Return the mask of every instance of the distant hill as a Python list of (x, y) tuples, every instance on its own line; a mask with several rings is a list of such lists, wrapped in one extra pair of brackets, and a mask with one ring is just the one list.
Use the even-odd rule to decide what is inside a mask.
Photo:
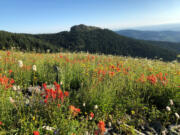
[(147, 31), (131, 30), (121, 30), (116, 32), (118, 33), (118, 34), (133, 38), (138, 39), (145, 40), (160, 41), (176, 42), (180, 42), (180, 31)]
[(0, 32), (0, 48), (8, 48), (12, 46), (19, 47), (20, 49), (33, 50), (31, 49), (35, 48), (38, 50), (52, 49), (53, 52), (59, 51), (59, 47), (65, 50), (74, 51), (87, 51), (91, 53), (98, 53), (118, 55), (137, 57), (143, 57), (152, 58), (156, 57), (158, 58), (162, 58), (165, 60), (172, 60), (176, 59), (177, 53), (176, 51), (172, 49), (169, 50), (165, 48), (162, 48), (153, 43), (149, 42), (148, 43), (142, 40), (138, 40), (122, 36), (112, 31), (107, 29), (103, 29), (96, 27), (81, 25), (78, 25), (71, 27), (70, 31), (66, 31), (58, 33), (52, 34), (39, 34), (35, 35), (27, 34), (17, 34), (5, 32)]

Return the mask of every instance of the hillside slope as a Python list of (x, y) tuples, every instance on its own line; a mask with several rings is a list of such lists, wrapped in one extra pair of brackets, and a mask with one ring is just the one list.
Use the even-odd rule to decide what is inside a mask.
[(147, 42), (140, 40), (138, 40), (119, 35), (111, 30), (98, 28), (96, 27), (81, 25), (76, 25), (78, 26), (73, 26), (70, 31), (66, 31), (58, 33), (52, 34), (38, 34), (34, 35), (28, 34), (20, 34), (12, 33), (1, 31), (0, 34), (0, 49), (7, 49), (11, 47), (17, 47), (21, 50), (31, 50), (35, 49), (39, 52), (43, 52), (47, 50), (47, 49), (51, 49), (52, 52), (58, 52), (60, 48), (61, 49), (71, 51), (87, 51), (91, 53), (100, 53), (118, 55), (137, 57), (143, 57), (152, 58), (156, 57), (159, 58), (163, 58), (163, 60), (172, 60), (176, 59), (177, 53), (175, 50), (170, 50), (162, 48), (156, 45), (152, 45), (155, 44), (151, 42)]
[(42, 39), (53, 44), (57, 46), (60, 46), (69, 50), (74, 51), (88, 51), (91, 53), (96, 53), (113, 54), (127, 56), (137, 57), (141, 57), (154, 58), (156, 55), (158, 58), (162, 58), (165, 60), (171, 60), (176, 58), (177, 53), (174, 51), (161, 48), (157, 46), (153, 45), (153, 43), (146, 43), (145, 41), (128, 38), (124, 36), (121, 36), (114, 32), (110, 30), (106, 29), (102, 29), (95, 27), (91, 27), (83, 25), (76, 25), (78, 26), (73, 26), (69, 32), (62, 32), (55, 34), (47, 34), (35, 35), (36, 38), (41, 39)]

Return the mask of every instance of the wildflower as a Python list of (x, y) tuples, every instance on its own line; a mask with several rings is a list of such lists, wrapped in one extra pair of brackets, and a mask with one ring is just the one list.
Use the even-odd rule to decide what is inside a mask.
[(17, 87), (15, 86), (13, 86), (13, 90), (16, 91), (17, 89)]
[(12, 72), (12, 70), (9, 70), (9, 74), (13, 73)]
[(80, 112), (80, 109), (75, 107), (76, 106), (70, 105), (69, 108), (70, 112), (73, 113), (74, 117), (75, 116)]
[(28, 105), (29, 103), (29, 99), (26, 99), (25, 103)]
[(86, 105), (85, 101), (83, 104), (83, 107), (87, 106)]
[(67, 91), (65, 91), (64, 94), (67, 98), (69, 96), (69, 92)]
[(87, 132), (86, 130), (85, 135), (89, 135), (88, 130)]
[(134, 109), (133, 111), (132, 109), (131, 114), (134, 115), (135, 113)]
[(111, 122), (108, 122), (108, 126), (111, 127), (112, 126)]
[(105, 128), (105, 123), (103, 121), (99, 121), (98, 126), (99, 129), (102, 134), (104, 133), (106, 129)]
[(18, 64), (21, 69), (23, 66), (23, 61), (22, 60), (18, 60)]
[(34, 130), (33, 135), (40, 135), (39, 132), (40, 131), (35, 131)]
[(170, 112), (171, 110), (172, 109), (168, 106), (166, 106), (166, 110)]
[(90, 114), (90, 118), (94, 118), (94, 113), (92, 111)]
[(176, 118), (179, 119), (180, 117), (178, 113), (175, 113)]
[(18, 84), (17, 89), (20, 90), (20, 86)]
[(62, 104), (57, 104), (58, 107), (62, 106), (60, 105)]
[(13, 98), (11, 97), (9, 97), (10, 102), (13, 103), (15, 102)]
[(0, 120), (0, 125), (2, 125), (3, 124)]
[(63, 85), (63, 82), (61, 80), (60, 85)]
[(95, 110), (98, 109), (98, 105), (95, 105), (94, 108)]
[(32, 68), (32, 70), (36, 72), (37, 70), (37, 69), (36, 65), (33, 65)]
[(169, 100), (171, 106), (175, 105), (174, 104), (172, 99)]
[(47, 103), (48, 99), (46, 98), (44, 101), (44, 103)]
[(44, 126), (41, 128), (47, 129), (45, 130), (52, 131), (56, 129), (54, 127)]

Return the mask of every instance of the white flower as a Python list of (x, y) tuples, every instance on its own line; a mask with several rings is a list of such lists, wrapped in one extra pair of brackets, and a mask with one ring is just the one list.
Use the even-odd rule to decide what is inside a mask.
[(25, 103), (28, 104), (29, 104), (29, 99), (26, 99)]
[(98, 105), (96, 105), (95, 104), (94, 109), (98, 109)]
[(10, 102), (13, 103), (15, 102), (13, 98), (11, 97), (9, 97)]
[(18, 64), (21, 69), (23, 66), (23, 61), (22, 60), (18, 60)]
[(55, 128), (47, 126), (43, 126), (43, 128), (49, 131), (55, 130)]
[(86, 130), (85, 135), (89, 135), (88, 130), (87, 132)]
[(18, 84), (17, 89), (20, 90), (20, 86)]
[(37, 71), (37, 69), (36, 65), (33, 65), (32, 69), (33, 71)]
[(108, 126), (111, 127), (112, 126), (111, 122), (108, 122)]
[(60, 84), (61, 85), (64, 83), (61, 81)]
[(86, 105), (84, 101), (83, 106), (84, 108)]
[(171, 106), (175, 105), (174, 104), (172, 99), (169, 100)]
[(171, 108), (168, 106), (166, 106), (166, 110), (169, 111), (171, 111)]
[(13, 90), (16, 91), (17, 89), (17, 87), (15, 86), (13, 86)]
[(179, 119), (180, 117), (178, 113), (175, 113), (176, 118)]

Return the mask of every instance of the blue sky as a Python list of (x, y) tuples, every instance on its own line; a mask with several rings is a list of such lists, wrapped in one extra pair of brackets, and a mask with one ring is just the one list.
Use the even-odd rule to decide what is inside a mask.
[(0, 0), (0, 30), (4, 30), (12, 32), (35, 33), (48, 33), (57, 32), (65, 30), (69, 30), (71, 26), (79, 24), (83, 24), (97, 26), (104, 28), (114, 29), (118, 29), (129, 28), (139, 26), (160, 24), (175, 23), (180, 23), (180, 0)]

